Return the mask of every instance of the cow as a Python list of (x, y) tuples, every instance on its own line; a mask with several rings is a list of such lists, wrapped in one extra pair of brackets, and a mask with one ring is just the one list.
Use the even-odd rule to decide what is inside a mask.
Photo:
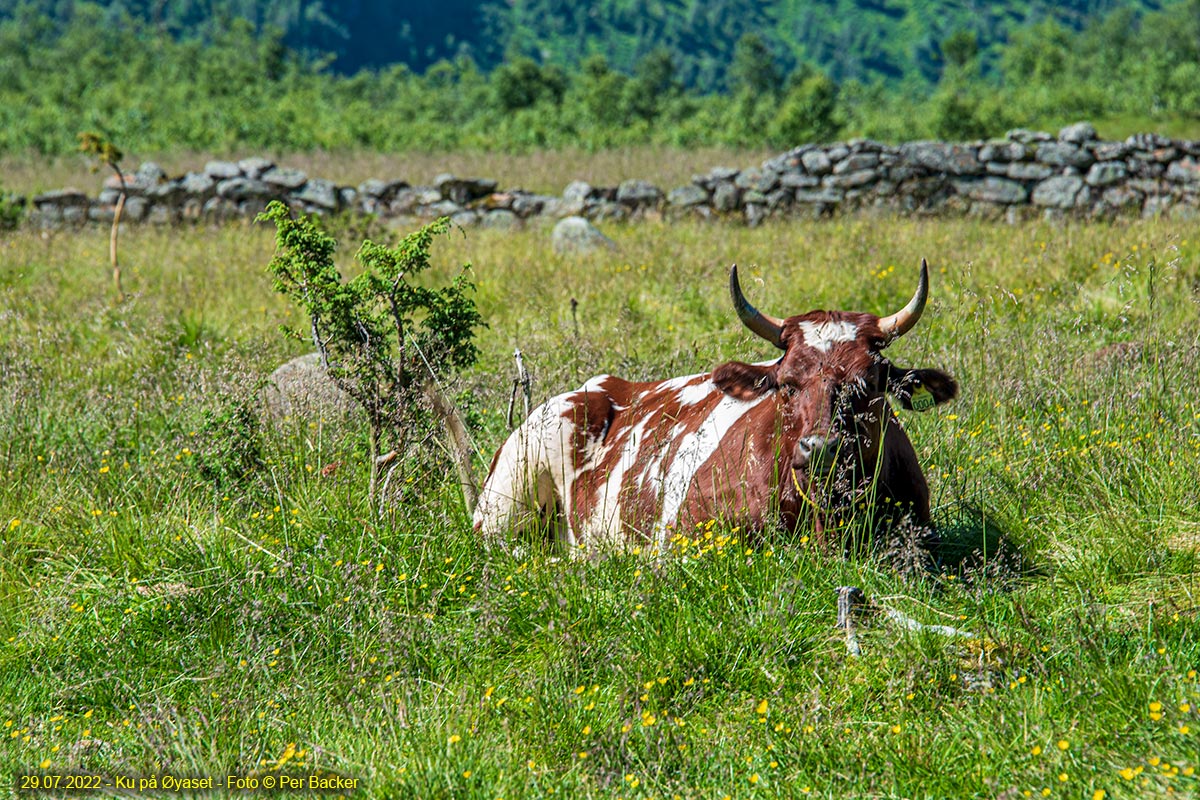
[(676, 536), (694, 534), (696, 526), (716, 520), (749, 536), (774, 526), (793, 531), (806, 520), (821, 541), (859, 507), (886, 510), (889, 521), (903, 515), (919, 526), (930, 526), (930, 494), (915, 451), (886, 397), (891, 395), (902, 408), (923, 411), (954, 399), (958, 383), (943, 370), (898, 368), (883, 356), (884, 349), (911, 330), (922, 316), (929, 293), (928, 265), (922, 260), (916, 293), (902, 310), (882, 318), (869, 313), (817, 310), (780, 320), (758, 311), (742, 294), (736, 263), (729, 271), (729, 288), (736, 314), (748, 329), (784, 352), (778, 359), (758, 363), (726, 362), (707, 373), (649, 382), (634, 382), (610, 375), (595, 376), (578, 389), (550, 398), (515, 429), (496, 453), (473, 515), (474, 528), (489, 542), (503, 542), (513, 530), (535, 528), (571, 549), (665, 545)]

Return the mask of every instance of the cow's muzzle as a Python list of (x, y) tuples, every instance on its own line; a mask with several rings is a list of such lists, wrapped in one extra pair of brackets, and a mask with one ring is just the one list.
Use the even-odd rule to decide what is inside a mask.
[(797, 443), (796, 458), (796, 466), (807, 469), (811, 475), (829, 473), (835, 465), (840, 447), (840, 436), (827, 437), (812, 435), (803, 438)]

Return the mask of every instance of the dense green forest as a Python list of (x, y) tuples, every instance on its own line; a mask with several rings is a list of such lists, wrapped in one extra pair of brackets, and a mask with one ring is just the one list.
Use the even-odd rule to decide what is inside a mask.
[[(987, 69), (994, 68), (1001, 44), (1022, 26), (1052, 20), (1077, 31), (1113, 9), (1154, 10), (1163, 4), (1157, 0), (1002, 0), (994, 3), (953, 0), (603, 0), (583, 3), (560, 0), (443, 0), (439, 2), (363, 0), (117, 0), (99, 3), (113, 21), (125, 14), (175, 35), (210, 37), (237, 17), (251, 22), (257, 30), (278, 29), (288, 47), (312, 57), (332, 56), (330, 67), (343, 75), (402, 63), (421, 73), (438, 61), (471, 58), (485, 73), (521, 55), (576, 71), (591, 56), (602, 55), (615, 70), (632, 73), (639, 61), (661, 47), (670, 52), (679, 82), (704, 93), (734, 88), (728, 70), (738, 41), (747, 34), (757, 34), (784, 74), (805, 63), (816, 65), (837, 81), (912, 78), (935, 83), (945, 68), (944, 40), (961, 31), (974, 37)], [(0, 0), (0, 18), (25, 5), (59, 21), (71, 18), (74, 3), (61, 0)]]
[(971, 138), (997, 134), (1016, 126), (1048, 127), (1074, 119), (1115, 120), (1148, 128), (1167, 123), (1187, 129), (1200, 115), (1200, 0), (1162, 3), (1089, 1), (984, 3), (859, 0), (751, 2), (747, 0), (611, 0), (583, 5), (554, 0), (445, 0), (439, 4), (332, 1), (151, 0), (91, 4), (66, 0), (0, 0), (0, 152), (66, 153), (80, 130), (98, 130), (130, 148), (144, 150), (232, 148), (430, 150), (466, 148), (513, 150), (565, 146), (597, 148), (634, 144), (784, 146), (847, 135), (895, 140), (925, 137)]

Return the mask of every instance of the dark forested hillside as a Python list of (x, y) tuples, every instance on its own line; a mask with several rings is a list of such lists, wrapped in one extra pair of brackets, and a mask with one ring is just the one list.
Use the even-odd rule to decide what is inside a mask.
[[(486, 72), (518, 55), (575, 69), (590, 56), (601, 55), (617, 70), (629, 72), (649, 53), (661, 49), (670, 54), (682, 84), (705, 92), (726, 89), (737, 43), (746, 33), (758, 35), (785, 75), (804, 62), (820, 68), (837, 81), (910, 78), (925, 83), (936, 82), (946, 66), (941, 44), (953, 34), (973, 34), (986, 71), (995, 66), (997, 49), (1018, 27), (1050, 19), (1076, 30), (1115, 8), (1154, 9), (1158, 0), (806, 0), (628, 0), (453, 0), (392, 2), (368, 0), (100, 0), (111, 14), (126, 13), (177, 34), (211, 35), (235, 17), (247, 19), (258, 28), (278, 27), (287, 46), (313, 56), (334, 55), (331, 68), (343, 74), (401, 64), (419, 73), (438, 61), (468, 56)], [(69, 18), (76, 3), (66, 0), (0, 0), (0, 18), (30, 4), (53, 20)]]
[(815, 64), (837, 80), (912, 77), (931, 82), (940, 76), (944, 62), (940, 42), (957, 31), (973, 34), (987, 59), (1016, 26), (1051, 18), (1071, 28), (1082, 28), (1088, 20), (1117, 7), (1147, 8), (1159, 4), (1137, 0), (1008, 0), (988, 3), (977, 0), (700, 0), (608, 0), (580, 5), (567, 0), (517, 0), (497, 16), (506, 50), (570, 64), (593, 52), (605, 55), (614, 66), (626, 70), (655, 47), (664, 46), (673, 54), (685, 84), (708, 90), (725, 88), (726, 67), (733, 60), (735, 43), (746, 33), (758, 34), (786, 71), (801, 63)]
[(1129, 0), (1102, 13), (1108, 1), (1074, 0), (1065, 3), (866, 0), (752, 2), (748, 0), (607, 0), (583, 5), (560, 0), (449, 0), (415, 3), (283, 0), (127, 0), (105, 4), (54, 0), (0, 0), (0, 152), (69, 152), (79, 131), (96, 130), (131, 149), (227, 149), (524, 150), (570, 146), (594, 149), (651, 143), (683, 147), (714, 145), (787, 147), (846, 135), (891, 141), (929, 137), (968, 139), (997, 135), (1012, 127), (1049, 127), (1081, 119), (1112, 124), (1120, 134), (1153, 128), (1190, 136), (1200, 129), (1200, 0), (1173, 0), (1157, 10)]

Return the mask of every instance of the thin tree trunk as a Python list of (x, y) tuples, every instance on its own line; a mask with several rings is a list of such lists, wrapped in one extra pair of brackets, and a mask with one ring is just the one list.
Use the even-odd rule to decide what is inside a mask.
[(110, 259), (112, 270), (113, 281), (119, 303), (124, 301), (120, 267), (118, 261), (118, 239), (119, 225), (126, 199), (126, 195), (123, 189), (117, 202), (110, 234)]
[(441, 420), (447, 433), (449, 450), (457, 472), (468, 515), (473, 515), (478, 501), (479, 491), (475, 482), (471, 461), (472, 449), (467, 429), (455, 404), (443, 394), (433, 381), (429, 379), (424, 386), (424, 391), (434, 411)]

